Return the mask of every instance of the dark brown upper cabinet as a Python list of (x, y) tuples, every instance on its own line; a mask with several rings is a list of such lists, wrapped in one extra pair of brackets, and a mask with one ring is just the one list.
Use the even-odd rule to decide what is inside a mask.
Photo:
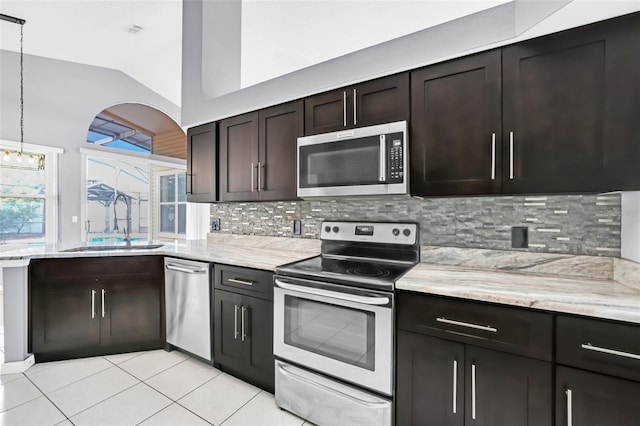
[(217, 152), (216, 123), (211, 123), (187, 129), (187, 201), (192, 202), (213, 202), (217, 200), (217, 180), (216, 176)]
[(503, 49), (503, 193), (592, 192), (627, 188), (639, 184), (637, 166), (631, 172), (629, 160), (638, 158), (638, 146), (640, 107), (638, 84), (640, 73), (640, 44), (639, 17), (635, 15), (602, 22), (519, 43)]
[(299, 100), (220, 121), (220, 201), (245, 201), (288, 200), (296, 198), (296, 142), (298, 137), (303, 135), (303, 101)]
[(500, 193), (502, 180), (501, 153), (502, 128), (501, 117), (501, 53), (499, 49), (416, 70), (411, 73), (411, 135), (410, 139), (411, 191), (413, 195), (458, 195)]
[(352, 128), (405, 120), (409, 119), (409, 73), (401, 73), (308, 97), (304, 100), (305, 116), (305, 135), (310, 135)]

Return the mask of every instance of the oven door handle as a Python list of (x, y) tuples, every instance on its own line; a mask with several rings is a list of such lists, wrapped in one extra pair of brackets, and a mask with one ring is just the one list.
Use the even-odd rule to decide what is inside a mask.
[(386, 305), (390, 303), (390, 299), (387, 297), (375, 297), (361, 296), (327, 290), (297, 285), (284, 282), (278, 279), (275, 279), (275, 285), (286, 290), (290, 290), (313, 295), (330, 297), (341, 300), (370, 305)]

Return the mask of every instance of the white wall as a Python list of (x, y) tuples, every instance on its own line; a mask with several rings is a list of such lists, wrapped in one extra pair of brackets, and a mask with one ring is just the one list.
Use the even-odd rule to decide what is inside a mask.
[[(116, 104), (128, 102), (137, 102), (157, 108), (179, 122), (180, 108), (123, 73), (115, 70), (27, 55), (24, 59), (24, 83), (25, 105), (24, 110), (25, 142), (62, 148), (66, 151), (60, 157), (59, 172), (59, 235), (62, 243), (74, 243), (80, 241), (83, 224), (70, 222), (72, 216), (81, 216), (81, 156), (79, 149), (87, 146), (86, 141), (87, 130), (94, 117), (104, 109)], [(20, 140), (19, 117), (19, 54), (0, 49), (0, 139)]]
[[(185, 0), (183, 7), (183, 57), (182, 126), (189, 126), (223, 118), (369, 79), (430, 64), (480, 51), (640, 10), (640, 0), (573, 0), (567, 6), (565, 1), (541, 0), (518, 0), (499, 5), (491, 9), (336, 58), (242, 89), (238, 78), (237, 90), (223, 95), (208, 96), (212, 93), (226, 93), (229, 87), (203, 92), (203, 85), (214, 86), (219, 76), (202, 59), (202, 50), (209, 51), (218, 40), (228, 41), (224, 34), (237, 34), (240, 21), (235, 14), (229, 19), (223, 19), (224, 10), (219, 8), (215, 27), (207, 18), (221, 1)], [(260, 69), (254, 64), (255, 80), (270, 76), (273, 72), (267, 61), (263, 61)], [(271, 39), (270, 31), (283, 31), (283, 25), (266, 26), (256, 33), (266, 41)], [(338, 34), (348, 38), (350, 29), (346, 25), (341, 27), (324, 22)], [(301, 37), (299, 29), (297, 33), (286, 33), (287, 37)], [(224, 66), (225, 57), (215, 58), (220, 66)], [(312, 21), (320, 17), (308, 14), (306, 19)], [(233, 72), (243, 72), (232, 62)], [(229, 75), (220, 81), (229, 83)], [(279, 2), (264, 2), (263, 8), (270, 4)], [(203, 15), (203, 2), (208, 12)], [(313, 0), (299, 3), (314, 4)], [(251, 53), (242, 52), (243, 58)]]

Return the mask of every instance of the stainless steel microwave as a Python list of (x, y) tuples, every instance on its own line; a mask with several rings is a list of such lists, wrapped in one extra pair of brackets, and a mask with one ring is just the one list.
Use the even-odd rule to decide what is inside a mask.
[(407, 121), (391, 123), (297, 138), (297, 196), (301, 198), (339, 196), (347, 196), (408, 194), (408, 142)]

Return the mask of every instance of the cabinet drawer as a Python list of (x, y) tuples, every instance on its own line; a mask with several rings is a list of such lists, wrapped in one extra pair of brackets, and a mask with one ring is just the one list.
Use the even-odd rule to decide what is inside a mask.
[(429, 296), (413, 293), (403, 292), (398, 294), (398, 328), (405, 330), (443, 338), (497, 350), (536, 358), (549, 361), (552, 359), (552, 343), (553, 319), (551, 314), (469, 301), (465, 301), (434, 296)]
[(215, 287), (221, 289), (262, 298), (264, 299), (273, 300), (273, 273), (268, 271), (222, 265), (215, 265)]
[(563, 364), (599, 372), (633, 380), (640, 381), (640, 326), (628, 323), (621, 323), (565, 316), (558, 316), (557, 321), (557, 362)]

